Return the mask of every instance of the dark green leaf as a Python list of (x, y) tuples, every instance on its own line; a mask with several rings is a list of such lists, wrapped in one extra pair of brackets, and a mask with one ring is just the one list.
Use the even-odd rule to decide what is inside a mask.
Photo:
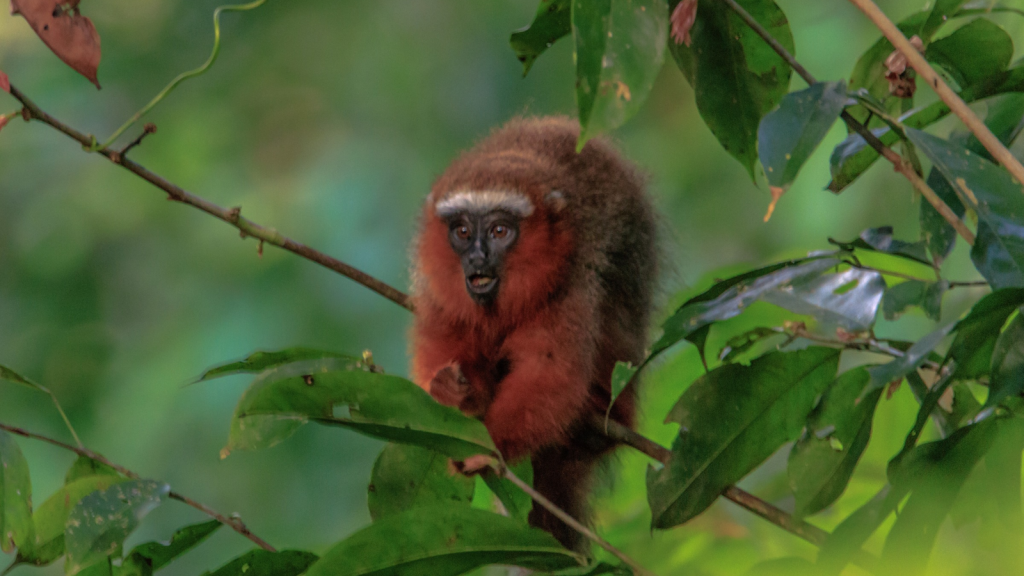
[(26, 550), (19, 550), (18, 562), (41, 566), (47, 565), (65, 553), (64, 536), (66, 524), (72, 509), (86, 496), (96, 491), (103, 490), (127, 480), (119, 476), (109, 475), (96, 475), (77, 479), (65, 485), (38, 507), (32, 517), (35, 528), (35, 545)]
[(147, 567), (153, 571), (159, 570), (203, 541), (222, 526), (217, 519), (206, 522), (185, 527), (175, 532), (170, 542), (166, 543), (158, 542), (149, 542), (135, 547), (126, 557), (126, 561), (140, 566)]
[[(712, 323), (737, 316), (748, 306), (770, 291), (779, 287), (787, 286), (800, 279), (813, 279), (841, 263), (839, 259), (831, 258), (796, 260), (771, 266), (731, 278), (717, 284), (711, 289), (687, 302), (664, 322), (662, 337), (652, 346), (652, 356), (685, 338), (689, 338), (702, 328)], [(706, 333), (697, 346), (702, 349)]]
[[(1024, 94), (1018, 93), (1011, 93), (992, 98), (988, 103), (985, 124), (1004, 145), (1011, 146), (1024, 128)], [(966, 148), (972, 152), (983, 155), (987, 159), (992, 160), (991, 155), (974, 135), (968, 131), (954, 132), (956, 134), (955, 141), (963, 141)]]
[(230, 375), (245, 373), (255, 373), (262, 372), (268, 369), (299, 361), (334, 358), (348, 361), (357, 367), (361, 367), (361, 359), (352, 356), (333, 352), (301, 347), (297, 347), (278, 351), (267, 352), (259, 351), (253, 353), (243, 360), (232, 362), (214, 367), (203, 373), (195, 382), (199, 382)]
[(589, 138), (621, 126), (641, 108), (651, 89), (664, 61), (668, 29), (668, 12), (664, 0), (574, 0), (571, 11), (572, 29), (575, 42), (576, 78), (576, 97), (581, 128), (577, 149), (580, 150)]
[(271, 552), (260, 549), (250, 551), (213, 572), (206, 572), (203, 576), (298, 576), (306, 571), (319, 558), (314, 554), (303, 551), (287, 550), (276, 552)]
[(806, 89), (788, 94), (782, 100), (779, 108), (766, 115), (761, 121), (758, 132), (758, 151), (769, 185), (785, 190), (789, 188), (801, 167), (817, 147), (838, 118), (848, 100), (844, 81), (815, 84)]
[[(919, 216), (922, 240), (927, 243), (929, 250), (936, 265), (940, 265), (949, 255), (953, 250), (957, 236), (956, 230), (946, 220), (929, 202), (922, 201)], [(965, 207), (940, 171), (933, 167), (930, 171), (926, 183), (936, 194), (953, 212), (957, 217), (962, 219), (966, 211)]]
[(923, 309), (927, 317), (935, 321), (940, 320), (941, 305), (942, 299), (949, 286), (948, 282), (944, 280), (936, 282), (926, 282), (918, 280), (909, 280), (888, 288), (885, 293), (882, 302), (883, 314), (887, 320), (894, 320), (911, 306), (917, 306)]
[(892, 483), (905, 482), (912, 490), (910, 498), (902, 508), (886, 540), (882, 555), (882, 562), (887, 574), (910, 576), (923, 573), (939, 527), (947, 515), (961, 487), (979, 459), (983, 457), (992, 443), (997, 427), (996, 419), (989, 419), (957, 431), (946, 439), (918, 447), (905, 458), (899, 467), (907, 469), (901, 473), (890, 476)]
[(865, 389), (864, 394), (880, 389), (892, 382), (901, 381), (904, 376), (920, 367), (928, 357), (935, 347), (939, 345), (954, 328), (957, 323), (949, 323), (933, 331), (916, 342), (906, 351), (904, 356), (895, 359), (886, 364), (869, 368), (868, 371), (871, 377), (870, 385)]
[(16, 548), (20, 550), (33, 542), (32, 506), (31, 501), (31, 485), (28, 464), (13, 437), (5, 431), (0, 430), (0, 550), (9, 554)]
[(909, 489), (905, 487), (896, 488), (887, 484), (874, 498), (859, 508), (840, 523), (820, 548), (817, 563), (822, 576), (838, 575), (864, 543), (895, 510), (906, 495)]
[(763, 339), (786, 334), (782, 330), (763, 327), (759, 327), (729, 339), (726, 344), (721, 350), (717, 358), (723, 362), (734, 362), (738, 356), (746, 352)]
[(874, 324), (878, 309), (886, 286), (881, 274), (872, 270), (850, 268), (845, 271), (813, 277), (807, 276), (795, 279), (789, 284), (764, 292), (761, 299), (795, 313), (812, 316), (818, 323), (818, 332), (832, 334), (838, 328), (851, 332), (862, 332), (870, 329)]
[(856, 240), (848, 242), (840, 242), (830, 239), (830, 243), (851, 251), (857, 249), (874, 251), (904, 258), (930, 266), (931, 262), (928, 258), (925, 245), (922, 241), (914, 242), (902, 241), (894, 238), (893, 229), (890, 225), (863, 230)]
[(565, 569), (550, 573), (556, 576), (600, 576), (604, 575), (623, 576), (633, 576), (633, 571), (625, 566), (620, 566), (609, 564), (605, 562), (601, 562), (592, 566)]
[(371, 516), (375, 521), (411, 508), (438, 504), (457, 505), (469, 505), (472, 501), (475, 484), (472, 479), (456, 471), (450, 464), (447, 456), (434, 451), (416, 446), (391, 443), (385, 446), (375, 462), (368, 491), (368, 504)]
[(960, 86), (968, 86), (1006, 69), (1013, 55), (1013, 43), (1010, 37), (1000, 26), (984, 18), (978, 18), (961, 27), (946, 37), (936, 40), (928, 46), (925, 55), (928, 60), (939, 65), (947, 71)]
[(991, 378), (988, 397), (985, 403), (985, 407), (994, 406), (1007, 397), (1023, 394), (1024, 390), (1024, 316), (1018, 313), (1005, 328), (996, 341), (991, 359)]
[(933, 36), (950, 17), (955, 15), (959, 10), (969, 0), (937, 0), (928, 15), (927, 19), (917, 33), (927, 45)]
[(795, 514), (800, 517), (815, 513), (827, 507), (842, 494), (870, 438), (873, 414), (882, 390), (877, 390), (858, 402), (861, 393), (870, 380), (865, 367), (859, 367), (842, 374), (825, 393), (807, 421), (807, 427), (790, 452), (788, 463), (788, 478), (796, 498)]
[(528, 527), (517, 520), (481, 510), (460, 506), (439, 506), (430, 508), (418, 508), (385, 518), (354, 534), (333, 547), (308, 569), (307, 576), (346, 576), (398, 574), (405, 576), (454, 576), (487, 564), (505, 564), (546, 571), (583, 565), (585, 558), (561, 547), (551, 535), (538, 529)]
[(760, 357), (747, 366), (728, 364), (709, 372), (691, 385), (672, 409), (665, 421), (680, 423), (680, 433), (673, 445), (673, 459), (661, 470), (649, 469), (647, 477), (648, 498), (652, 513), (652, 525), (656, 528), (667, 528), (683, 523), (704, 511), (726, 488), (750, 472), (786, 442), (795, 439), (800, 433), (816, 398), (835, 378), (840, 352), (836, 349), (813, 347), (789, 353), (777, 352)]
[(108, 475), (113, 476), (119, 476), (117, 470), (101, 462), (85, 456), (79, 456), (73, 464), (66, 474), (64, 484), (68, 485), (80, 479), (92, 476)]
[(972, 259), (978, 269), (994, 288), (1013, 286), (1024, 286), (1024, 194), (1020, 184), (1015, 182), (1008, 172), (964, 148), (917, 130), (907, 129), (907, 137), (924, 152), (952, 186), (961, 200), (976, 211), (979, 217), (978, 237), (972, 252)]
[(324, 424), (342, 426), (380, 439), (428, 447), (460, 460), (475, 454), (490, 454), (496, 450), (482, 422), (464, 415), (457, 409), (441, 405), (415, 384), (402, 378), (356, 369), (343, 359), (326, 359), (293, 363), (269, 370), (260, 375), (242, 396), (232, 421), (228, 450), (265, 448), (286, 439), (299, 427), (311, 419)]
[(613, 404), (621, 393), (632, 380), (638, 369), (629, 362), (621, 362), (617, 362), (613, 370), (611, 382), (611, 403)]
[[(704, 121), (726, 151), (742, 163), (753, 180), (757, 161), (757, 131), (762, 117), (777, 106), (788, 91), (791, 67), (723, 3), (716, 0), (700, 0), (695, 23), (690, 32), (692, 42), (690, 46), (670, 42), (670, 48), (678, 65), (694, 89), (697, 107)], [(740, 4), (790, 53), (794, 53), (793, 37), (785, 13), (771, 0), (738, 0)], [(678, 4), (678, 0), (671, 0), (670, 11)]]
[(0, 365), (0, 380), (4, 380), (40, 391), (46, 391), (46, 389), (38, 384), (24, 377), (7, 367)]
[[(485, 469), (481, 475), (488, 488), (498, 497), (509, 516), (526, 522), (533, 505), (533, 499), (521, 489), (510, 481), (503, 477), (499, 477), (492, 469)], [(525, 459), (511, 467), (511, 471), (519, 478), (533, 486), (533, 471), (530, 459)]]
[(116, 552), (148, 513), (158, 506), (170, 490), (169, 485), (149, 480), (129, 480), (114, 485), (104, 490), (91, 493), (80, 500), (68, 517), (64, 535), (67, 554), (65, 572), (67, 576), (72, 576), (90, 567), (106, 560), (108, 556)]
[(571, 33), (570, 0), (540, 0), (533, 22), (527, 27), (513, 33), (510, 38), (510, 44), (517, 57), (523, 64), (523, 76), (527, 74), (538, 57), (558, 40)]
[(890, 479), (892, 483), (897, 484), (892, 479), (893, 471), (898, 469), (906, 458), (910, 457), (929, 418), (936, 412), (942, 410), (938, 404), (939, 400), (953, 381), (951, 369), (947, 369), (942, 372), (940, 378), (931, 387), (926, 395), (920, 401), (920, 407), (914, 424), (907, 436), (903, 448), (889, 463)]
[(957, 361), (956, 379), (974, 379), (989, 373), (994, 349), (999, 333), (1011, 313), (1024, 303), (1024, 289), (1001, 289), (985, 296), (974, 305), (968, 315), (958, 322), (956, 328), (957, 334), (947, 353), (947, 358)]

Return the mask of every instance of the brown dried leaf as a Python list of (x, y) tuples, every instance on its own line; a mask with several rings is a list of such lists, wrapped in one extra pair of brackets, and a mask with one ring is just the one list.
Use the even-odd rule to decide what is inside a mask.
[[(889, 82), (889, 93), (902, 98), (911, 98), (916, 90), (915, 75), (907, 69), (907, 58), (900, 50), (895, 50), (885, 59), (886, 72), (885, 77)], [(923, 48), (923, 41), (916, 35), (909, 40), (913, 47), (920, 52)]]
[(692, 40), (690, 32), (695, 22), (698, 4), (698, 0), (682, 0), (673, 11), (670, 18), (671, 22), (671, 35), (676, 44), (685, 44), (688, 48), (691, 44)]
[(10, 84), (8, 76), (0, 69), (0, 90), (10, 93)]
[(0, 114), (0, 130), (2, 130), (4, 126), (8, 123), (12, 116), (5, 114)]
[(73, 0), (66, 2), (59, 0), (11, 0), (11, 13), (22, 15), (41, 39), (60, 59), (100, 88), (97, 77), (98, 67), (101, 59), (100, 38), (90, 19), (79, 14), (76, 6), (78, 2)]

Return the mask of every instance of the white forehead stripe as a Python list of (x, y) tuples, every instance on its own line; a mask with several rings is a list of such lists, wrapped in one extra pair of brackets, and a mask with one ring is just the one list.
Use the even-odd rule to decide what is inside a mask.
[(460, 213), (483, 214), (496, 210), (503, 210), (524, 219), (532, 214), (534, 207), (529, 198), (518, 192), (486, 190), (484, 191), (462, 191), (451, 194), (438, 201), (435, 206), (436, 214), (440, 217), (449, 217)]

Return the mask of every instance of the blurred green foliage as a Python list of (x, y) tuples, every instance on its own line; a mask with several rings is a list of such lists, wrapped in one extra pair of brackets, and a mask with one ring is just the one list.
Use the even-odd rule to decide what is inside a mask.
[[(211, 365), (252, 352), (299, 345), (356, 352), (367, 348), (390, 373), (405, 374), (407, 312), (346, 279), (270, 247), (258, 258), (255, 243), (196, 211), (169, 203), (149, 185), (93, 156), (50, 128), (13, 121), (0, 135), (0, 361), (54, 391), (88, 447), (221, 511), (241, 513), (252, 530), (278, 547), (323, 551), (369, 522), (365, 488), (382, 443), (335, 429), (306, 426), (285, 446), (218, 458), (245, 376), (185, 388)], [(531, 22), (535, 0), (496, 3), (414, 0), (272, 2), (251, 12), (224, 15), (222, 55), (210, 73), (184, 84), (146, 118), (160, 127), (131, 157), (169, 179), (223, 206), (242, 206), (246, 215), (402, 288), (407, 284), (407, 250), (421, 201), (435, 175), (463, 148), (514, 114), (575, 114), (571, 42), (558, 42), (533, 65), (527, 78), (508, 45), (508, 32)], [(693, 93), (674, 66), (665, 65), (641, 111), (613, 136), (628, 156), (647, 169), (665, 229), (664, 309), (704, 289), (716, 278), (828, 246), (826, 237), (853, 238), (864, 228), (893, 224), (899, 238), (917, 238), (917, 204), (907, 183), (886, 167), (873, 169), (837, 196), (827, 192), (829, 151), (845, 134), (834, 125), (767, 223), (760, 222), (769, 201), (765, 184), (757, 189), (742, 166), (723, 152), (696, 112)], [(103, 36), (102, 92), (59, 62), (18, 18), (0, 16), (0, 67), (20, 89), (55, 116), (102, 139), (151, 98), (171, 77), (204, 61), (212, 44), (211, 0), (139, 0), (128, 5), (110, 0), (89, 0), (81, 6)], [(661, 574), (741, 574), (761, 560), (790, 556), (814, 559), (814, 547), (723, 501), (687, 525), (651, 535), (644, 480), (647, 457), (622, 450), (618, 474), (598, 498), (598, 528), (610, 541)], [(857, 57), (877, 39), (879, 33), (847, 3), (782, 0), (802, 63), (824, 80), (847, 79)], [(828, 529), (874, 495), (918, 410), (906, 385), (880, 402), (870, 443), (842, 499), (813, 520)], [(704, 373), (694, 346), (668, 351), (647, 376), (641, 432), (669, 446), (677, 427), (660, 423), (686, 385)], [(970, 526), (955, 533), (947, 521), (932, 557), (930, 575), (1003, 573), (985, 551), (1002, 540)], [(45, 395), (0, 383), (0, 420), (65, 439), (63, 424)], [(201, 574), (252, 547), (230, 530), (222, 530), (162, 574)], [(18, 440), (32, 468), (33, 491), (39, 500), (58, 489), (74, 455), (41, 444)], [(739, 485), (792, 510), (784, 449)], [(193, 509), (169, 504), (154, 511), (127, 544), (169, 539), (177, 527), (206, 519)], [(769, 304), (756, 303), (747, 314), (725, 321), (707, 342), (713, 357), (729, 336), (788, 317)], [(933, 324), (917, 309), (875, 327), (879, 337), (919, 338)], [(978, 279), (962, 242), (943, 266), (948, 278)], [(982, 291), (964, 288), (946, 295), (941, 319), (954, 320)], [(921, 8), (918, 0), (893, 0), (882, 7), (897, 19)], [(1021, 38), (1024, 18), (997, 17), (1012, 38)], [(60, 564), (41, 571), (21, 567), (13, 573), (59, 574)], [(0, 113), (17, 105), (0, 95)], [(867, 548), (881, 550), (878, 534)]]

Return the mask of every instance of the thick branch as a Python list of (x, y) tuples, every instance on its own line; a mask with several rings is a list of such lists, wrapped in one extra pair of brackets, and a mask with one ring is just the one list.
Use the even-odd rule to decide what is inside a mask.
[[(11, 426), (0, 423), (0, 429), (16, 435), (31, 439), (39, 440), (102, 463), (115, 470), (126, 477), (133, 479), (140, 478), (139, 474), (112, 462), (103, 456), (87, 449), (73, 446), (54, 439)], [(228, 517), (175, 491), (170, 491), (168, 496), (199, 510), (229, 527), (253, 542), (261, 548), (271, 552), (277, 552), (273, 547), (251, 532), (239, 518)]]
[[(874, 149), (893, 164), (895, 169), (910, 181), (912, 185), (955, 230), (970, 245), (974, 244), (975, 236), (955, 213), (938, 196), (916, 172), (911, 164), (882, 142), (865, 126), (844, 110), (840, 116), (852, 131), (857, 133)], [(818, 81), (762, 26), (741, 6), (734, 0), (721, 0), (727, 5), (810, 85)]]
[[(343, 262), (285, 236), (273, 229), (264, 227), (241, 216), (239, 208), (226, 209), (188, 192), (113, 150), (103, 149), (95, 152), (137, 175), (167, 193), (169, 199), (193, 206), (237, 228), (244, 236), (251, 236), (294, 253), (347, 277), (367, 287), (388, 299), (408, 309), (412, 310), (412, 303), (408, 296), (391, 286)], [(75, 140), (87, 149), (94, 144), (94, 138), (79, 132), (51, 116), (36, 105), (15, 87), (11, 86), (10, 93), (23, 104), (29, 118), (37, 120), (49, 125)]]
[(880, 29), (883, 34), (906, 58), (908, 63), (917, 73), (936, 93), (940, 98), (961, 120), (977, 138), (991, 155), (1011, 173), (1019, 184), (1024, 182), (1024, 167), (954, 91), (949, 87), (918, 50), (914, 48), (906, 37), (878, 7), (872, 0), (849, 0), (860, 10)]

